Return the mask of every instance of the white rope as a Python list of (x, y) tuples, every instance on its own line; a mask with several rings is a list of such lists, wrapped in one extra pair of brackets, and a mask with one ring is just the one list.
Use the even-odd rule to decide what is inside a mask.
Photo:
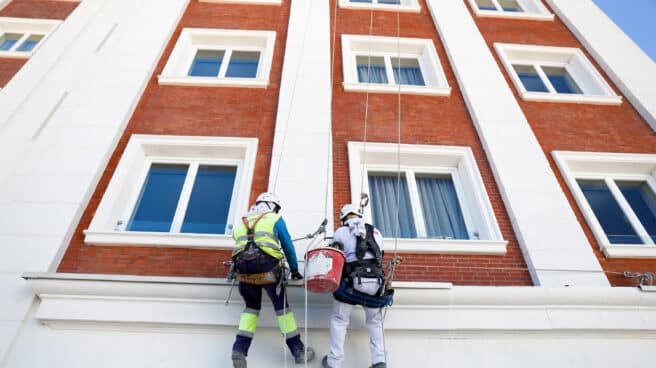
[(368, 116), (369, 92), (370, 81), (371, 59), (372, 40), (373, 18), (374, 11), (372, 6), (370, 13), (369, 38), (368, 60), (367, 73), (367, 82), (365, 88), (365, 92), (366, 96), (365, 101), (365, 111), (364, 124), (363, 143), (362, 164), (361, 171), (361, 182), (360, 193), (364, 193), (364, 183), (366, 167), (366, 154), (367, 138)]

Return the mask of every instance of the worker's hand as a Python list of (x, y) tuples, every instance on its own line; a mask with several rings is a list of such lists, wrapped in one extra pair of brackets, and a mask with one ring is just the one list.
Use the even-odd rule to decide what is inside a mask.
[(303, 276), (297, 271), (293, 271), (291, 274), (291, 279), (294, 280), (299, 280), (303, 279)]

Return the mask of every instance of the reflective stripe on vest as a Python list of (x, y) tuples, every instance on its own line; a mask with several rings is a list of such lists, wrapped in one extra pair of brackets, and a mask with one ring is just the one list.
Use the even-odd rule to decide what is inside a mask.
[[(259, 246), (262, 251), (269, 255), (278, 259), (282, 259), (283, 255), (282, 250), (279, 244), (279, 240), (274, 235), (274, 226), (281, 216), (272, 212), (268, 212), (256, 222), (254, 232), (254, 243)], [(233, 237), (236, 241), (236, 245), (232, 253), (233, 257), (245, 249), (248, 242), (248, 228), (242, 223), (238, 223), (235, 227), (233, 233)], [(246, 217), (250, 227), (260, 217), (261, 213)]]

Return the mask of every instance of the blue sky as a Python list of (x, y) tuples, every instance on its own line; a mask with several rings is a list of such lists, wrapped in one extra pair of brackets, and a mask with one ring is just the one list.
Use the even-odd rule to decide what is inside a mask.
[(656, 0), (594, 0), (595, 3), (630, 37), (656, 62)]

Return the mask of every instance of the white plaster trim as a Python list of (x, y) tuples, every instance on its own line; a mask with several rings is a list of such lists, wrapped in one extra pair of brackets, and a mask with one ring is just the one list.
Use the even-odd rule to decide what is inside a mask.
[(656, 154), (650, 154), (582, 152), (562, 151), (553, 151), (552, 155), (571, 192), (593, 233), (604, 255), (609, 258), (656, 258), (656, 245), (652, 244), (637, 245), (633, 244), (611, 244), (605, 234), (593, 211), (576, 181), (577, 178), (598, 179), (609, 177), (621, 179), (629, 179), (656, 180)]
[(168, 233), (117, 231), (99, 231), (85, 230), (85, 244), (92, 245), (118, 245), (122, 246), (127, 245), (155, 245), (159, 247), (176, 247), (193, 248), (216, 249), (232, 249), (234, 246), (234, 241), (230, 235), (200, 234)]
[[(242, 30), (212, 29), (203, 28), (184, 28), (181, 33), (171, 54), (162, 72), (158, 77), (158, 83), (165, 85), (194, 86), (266, 88), (269, 82), (276, 37), (276, 31)], [(229, 60), (232, 50), (241, 51), (260, 51), (260, 56), (256, 78), (230, 78), (224, 76), (228, 67)], [(217, 77), (199, 77), (187, 75), (198, 49), (207, 50), (226, 50), (225, 55)]]
[(372, 9), (382, 11), (402, 12), (417, 13), (421, 12), (421, 7), (417, 0), (401, 0), (401, 4), (386, 4), (374, 3), (372, 0), (372, 3), (353, 3), (348, 0), (339, 0), (339, 7), (347, 9), (365, 9), (369, 10)]
[(451, 92), (451, 87), (414, 86), (408, 85), (401, 85), (400, 90), (398, 85), (386, 85), (375, 83), (354, 83), (344, 82), (343, 85), (345, 91), (358, 92), (369, 92), (374, 93), (374, 92), (391, 94), (395, 94), (399, 92), (406, 94), (441, 96), (450, 96)]
[[(378, 36), (352, 35), (342, 34), (342, 55), (344, 79), (343, 86), (346, 91), (393, 93), (399, 93), (399, 85), (393, 83), (394, 81), (389, 58), (394, 58), (398, 56), (402, 58), (416, 58), (419, 64), (425, 84), (424, 86), (401, 85), (401, 93), (428, 95), (450, 96), (451, 91), (432, 40), (416, 38), (402, 38)], [(360, 83), (358, 80), (356, 58), (357, 56), (367, 55), (385, 57), (388, 76), (388, 84), (368, 83)]]
[(480, 255), (506, 255), (508, 241), (480, 240), (430, 239), (419, 238), (415, 239), (400, 238), (395, 242), (395, 238), (384, 238), (384, 250), (391, 251), (432, 254), (457, 254)]
[(0, 36), (4, 33), (18, 33), (23, 34), (23, 38), (17, 42), (14, 47), (18, 47), (28, 37), (34, 34), (39, 35), (43, 35), (43, 37), (31, 51), (0, 51), (0, 57), (5, 58), (27, 59), (33, 55), (43, 44), (51, 33), (63, 22), (59, 20), (22, 18), (6, 17), (0, 17)]
[[(469, 3), (475, 15), (480, 17), (503, 18), (522, 20), (553, 21), (555, 18), (554, 14), (550, 13), (546, 7), (542, 4), (540, 0), (520, 0), (520, 6), (525, 5), (523, 6), (524, 12), (512, 12), (500, 10), (484, 10), (480, 9), (474, 0), (469, 0)], [(533, 7), (533, 11), (525, 8)]]
[[(395, 283), (395, 303), (387, 312), (385, 330), (419, 331), (517, 331), (604, 331), (608, 330), (652, 332), (656, 330), (656, 294), (648, 290), (633, 287), (597, 288), (572, 287), (567, 288), (523, 287), (450, 286), (442, 283)], [(41, 302), (34, 318), (52, 326), (73, 326), (87, 323), (106, 324), (113, 327), (141, 325), (159, 326), (208, 327), (237, 326), (243, 305), (239, 297), (234, 295), (229, 305), (223, 304), (231, 287), (225, 279), (56, 274), (24, 274)], [(308, 293), (308, 309), (312, 317), (308, 322), (308, 328), (327, 328), (332, 306), (332, 295)], [(305, 294), (300, 286), (292, 285), (288, 290), (289, 303), (302, 306)], [(268, 316), (260, 319), (261, 327), (273, 327), (276, 323), (268, 307), (264, 306), (261, 313)], [(304, 327), (303, 308), (296, 308), (297, 322)], [(356, 322), (354, 328), (362, 327)]]
[[(622, 97), (615, 94), (611, 87), (597, 71), (580, 49), (576, 48), (543, 46), (516, 44), (495, 43), (494, 47), (522, 99), (530, 101), (562, 102), (567, 103), (582, 103), (606, 105), (621, 105)], [(582, 94), (568, 94), (555, 92), (549, 81), (542, 77), (544, 85), (551, 91), (547, 92), (531, 92), (527, 91), (514, 69), (512, 64), (531, 65), (537, 68), (544, 66), (554, 66), (565, 67), (582, 91)]]
[(180, 233), (156, 233), (123, 231), (123, 227), (129, 219), (139, 195), (150, 162), (205, 162), (218, 165), (225, 164), (237, 167), (236, 176), (225, 234), (230, 234), (232, 224), (247, 209), (256, 157), (258, 141), (256, 138), (175, 136), (157, 135), (132, 135), (120, 160), (89, 227), (85, 232), (85, 243), (101, 245), (117, 244), (124, 245), (181, 246), (224, 249), (234, 245), (223, 235), (194, 234)]
[(217, 3), (238, 4), (242, 4), (265, 5), (281, 5), (282, 0), (198, 0), (199, 2), (204, 3)]

